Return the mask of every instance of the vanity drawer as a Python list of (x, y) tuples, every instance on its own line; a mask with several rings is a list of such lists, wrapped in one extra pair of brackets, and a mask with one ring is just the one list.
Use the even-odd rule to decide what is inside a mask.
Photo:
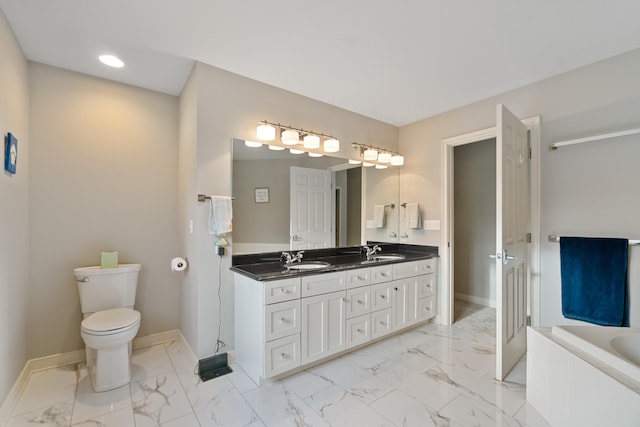
[(347, 319), (369, 313), (371, 310), (370, 288), (368, 287), (363, 287), (347, 290), (347, 298), (346, 317)]
[(301, 298), (300, 285), (300, 278), (291, 278), (288, 279), (264, 282), (265, 300), (265, 304), (270, 304)]
[(265, 306), (265, 342), (300, 332), (301, 328), (300, 318), (301, 300), (294, 300)]
[(418, 298), (426, 297), (431, 296), (435, 294), (435, 274), (426, 274), (418, 278), (418, 289), (417, 294)]
[(418, 299), (416, 318), (419, 321), (429, 319), (435, 316), (435, 308), (434, 306), (435, 300), (434, 296), (429, 296), (429, 297)]
[(347, 279), (347, 289), (355, 288), (356, 287), (365, 286), (370, 284), (370, 272), (369, 268), (361, 268), (363, 269), (349, 270), (346, 273)]
[(391, 282), (387, 282), (385, 283), (381, 283), (371, 286), (371, 312), (376, 311), (392, 307), (392, 291), (393, 287)]
[(301, 278), (302, 296), (303, 297), (318, 295), (346, 289), (346, 273), (344, 272), (339, 272), (327, 273), (309, 276), (304, 276)]
[(371, 339), (375, 339), (388, 334), (392, 332), (392, 309), (391, 308), (383, 310), (371, 314)]
[(370, 268), (371, 280), (371, 284), (374, 284), (391, 281), (393, 277), (393, 264), (388, 264), (390, 265), (385, 265), (373, 267)]
[(435, 271), (435, 259), (428, 259), (426, 260), (422, 260), (393, 264), (393, 279), (396, 280), (423, 274), (431, 273)]
[(300, 355), (300, 335), (296, 334), (290, 336), (269, 342), (265, 346), (265, 377), (269, 378), (299, 366), (301, 362)]
[(371, 338), (370, 323), (370, 314), (361, 316), (346, 320), (346, 348), (348, 348), (368, 342)]

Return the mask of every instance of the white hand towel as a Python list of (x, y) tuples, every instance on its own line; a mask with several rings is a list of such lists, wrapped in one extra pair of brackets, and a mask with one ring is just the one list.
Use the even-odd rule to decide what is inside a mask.
[(218, 196), (211, 196), (210, 202), (209, 221), (209, 233), (213, 235), (221, 235), (232, 231), (232, 200), (230, 197)]
[(383, 205), (374, 205), (374, 217), (373, 219), (375, 223), (375, 227), (378, 228), (384, 228), (385, 224), (385, 206)]
[(406, 210), (407, 228), (414, 229), (421, 228), (421, 217), (418, 203), (407, 203)]

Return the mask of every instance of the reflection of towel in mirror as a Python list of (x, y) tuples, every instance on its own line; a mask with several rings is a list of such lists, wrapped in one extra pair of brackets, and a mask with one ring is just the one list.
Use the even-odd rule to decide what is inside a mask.
[(416, 229), (421, 227), (421, 217), (418, 203), (406, 203), (406, 210), (407, 228)]
[(209, 233), (215, 235), (219, 235), (231, 232), (232, 230), (232, 200), (230, 197), (218, 196), (211, 196), (210, 202), (209, 219)]
[(385, 206), (383, 205), (374, 205), (374, 215), (373, 219), (375, 223), (375, 227), (378, 228), (383, 228), (385, 225)]

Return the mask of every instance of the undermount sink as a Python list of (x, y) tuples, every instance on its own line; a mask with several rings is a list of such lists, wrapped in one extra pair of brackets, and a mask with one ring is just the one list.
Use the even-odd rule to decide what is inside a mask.
[(330, 264), (326, 262), (320, 261), (306, 261), (304, 262), (296, 262), (285, 264), (284, 267), (289, 270), (313, 270), (322, 269), (330, 266)]
[(381, 261), (385, 261), (402, 260), (407, 258), (403, 255), (397, 254), (378, 254), (372, 256), (372, 259)]

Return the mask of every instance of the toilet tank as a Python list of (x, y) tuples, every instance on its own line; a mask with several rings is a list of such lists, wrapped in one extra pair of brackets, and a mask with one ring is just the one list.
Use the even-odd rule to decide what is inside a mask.
[(102, 268), (99, 266), (78, 268), (74, 269), (74, 273), (78, 286), (82, 314), (85, 314), (103, 310), (126, 307), (132, 308), (134, 306), (137, 287), (138, 275), (141, 268), (141, 264), (122, 264), (115, 268)]

